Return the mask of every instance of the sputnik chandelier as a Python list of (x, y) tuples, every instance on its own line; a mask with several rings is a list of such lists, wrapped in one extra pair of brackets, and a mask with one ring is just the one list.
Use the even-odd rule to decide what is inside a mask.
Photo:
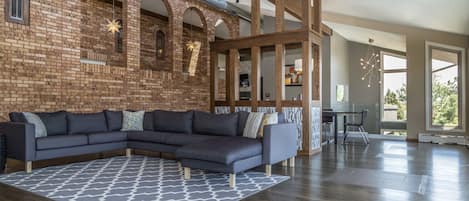
[(112, 18), (111, 20), (107, 19), (107, 24), (106, 26), (108, 31), (112, 33), (120, 32), (121, 27), (122, 27), (120, 23), (116, 18), (115, 20), (115, 0), (113, 0), (113, 5)]
[(375, 49), (373, 45), (374, 40), (371, 37), (369, 40), (369, 46), (366, 53), (365, 57), (364, 57), (360, 59), (360, 63), (361, 67), (364, 72), (364, 74), (361, 79), (368, 82), (367, 87), (368, 85), (369, 89), (376, 80), (379, 84), (381, 84), (380, 75), (381, 70), (380, 63), (380, 56), (378, 52)]

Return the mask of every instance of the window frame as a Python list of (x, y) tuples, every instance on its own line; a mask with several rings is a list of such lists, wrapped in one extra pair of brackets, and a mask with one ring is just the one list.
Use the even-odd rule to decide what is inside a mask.
[(404, 69), (399, 69), (385, 70), (384, 67), (384, 55), (389, 55), (389, 56), (401, 58), (406, 60), (407, 63), (407, 56), (386, 51), (380, 51), (380, 66), (382, 70), (381, 69), (380, 78), (381, 82), (380, 91), (380, 122), (402, 123), (407, 123), (408, 119), (407, 118), (407, 112), (406, 115), (406, 120), (390, 121), (385, 121), (384, 118), (384, 94), (385, 96), (384, 87), (384, 74), (387, 73), (406, 73), (406, 86), (409, 86), (407, 85), (408, 77), (408, 67), (406, 62), (406, 68)]
[[(460, 132), (466, 132), (466, 68), (466, 58), (467, 56), (465, 48), (443, 44), (434, 42), (426, 41), (425, 44), (425, 106), (426, 108), (425, 113), (426, 129), (427, 131)], [(448, 129), (443, 127), (437, 127), (433, 125), (432, 120), (432, 88), (433, 84), (432, 79), (433, 72), (432, 71), (432, 63), (431, 61), (432, 57), (431, 50), (436, 49), (456, 53), (460, 56), (459, 60), (460, 64), (458, 71), (458, 75), (460, 79), (458, 83), (459, 99), (458, 107), (459, 127), (455, 128)]]
[[(124, 48), (123, 39), (123, 28), (122, 26), (119, 30), (119, 32), (117, 32), (114, 34), (115, 40), (114, 46), (114, 51), (117, 53), (123, 53)], [(121, 19), (117, 19), (117, 20), (121, 25), (123, 24), (123, 20)]]
[(5, 19), (6, 22), (15, 23), (25, 25), (29, 25), (30, 15), (30, 1), (28, 0), (22, 0), (22, 18), (18, 18), (14, 17), (11, 16), (11, 6), (12, 0), (5, 0), (5, 5), (4, 9)]

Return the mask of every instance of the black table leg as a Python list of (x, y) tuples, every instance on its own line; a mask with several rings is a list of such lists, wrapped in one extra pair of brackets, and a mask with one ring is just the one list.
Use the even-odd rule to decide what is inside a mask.
[(337, 114), (335, 114), (333, 115), (334, 127), (334, 143), (337, 144), (338, 138), (338, 123)]

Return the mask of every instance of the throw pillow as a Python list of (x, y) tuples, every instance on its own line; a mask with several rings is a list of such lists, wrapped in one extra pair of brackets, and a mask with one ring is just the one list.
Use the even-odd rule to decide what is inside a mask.
[(263, 119), (264, 113), (260, 112), (252, 112), (250, 113), (249, 114), (246, 123), (243, 133), (243, 137), (251, 138), (256, 139), (258, 134), (259, 128), (261, 124)]
[(121, 131), (143, 131), (143, 123), (145, 111), (131, 112), (127, 111), (123, 111), (123, 120), (122, 127)]
[(34, 124), (35, 128), (35, 137), (38, 138), (43, 137), (47, 137), (47, 131), (45, 126), (39, 116), (33, 113), (27, 112), (23, 112), (23, 114), (25, 117), (28, 123)]
[(264, 114), (261, 125), (259, 130), (258, 137), (261, 138), (263, 137), (264, 126), (273, 124), (277, 124), (278, 122), (278, 113), (276, 112), (274, 113)]

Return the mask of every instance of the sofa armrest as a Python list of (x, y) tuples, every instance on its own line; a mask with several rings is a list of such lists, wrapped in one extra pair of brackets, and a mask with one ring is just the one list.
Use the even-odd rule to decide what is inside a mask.
[(263, 162), (266, 164), (274, 164), (287, 159), (293, 157), (297, 155), (297, 139), (298, 133), (296, 124), (290, 123), (281, 124), (267, 125), (264, 127), (263, 148)]
[(2, 122), (0, 125), (0, 133), (6, 136), (7, 157), (19, 160), (26, 161), (33, 161), (35, 157), (36, 146), (35, 139), (35, 128), (33, 124), (16, 122)]

